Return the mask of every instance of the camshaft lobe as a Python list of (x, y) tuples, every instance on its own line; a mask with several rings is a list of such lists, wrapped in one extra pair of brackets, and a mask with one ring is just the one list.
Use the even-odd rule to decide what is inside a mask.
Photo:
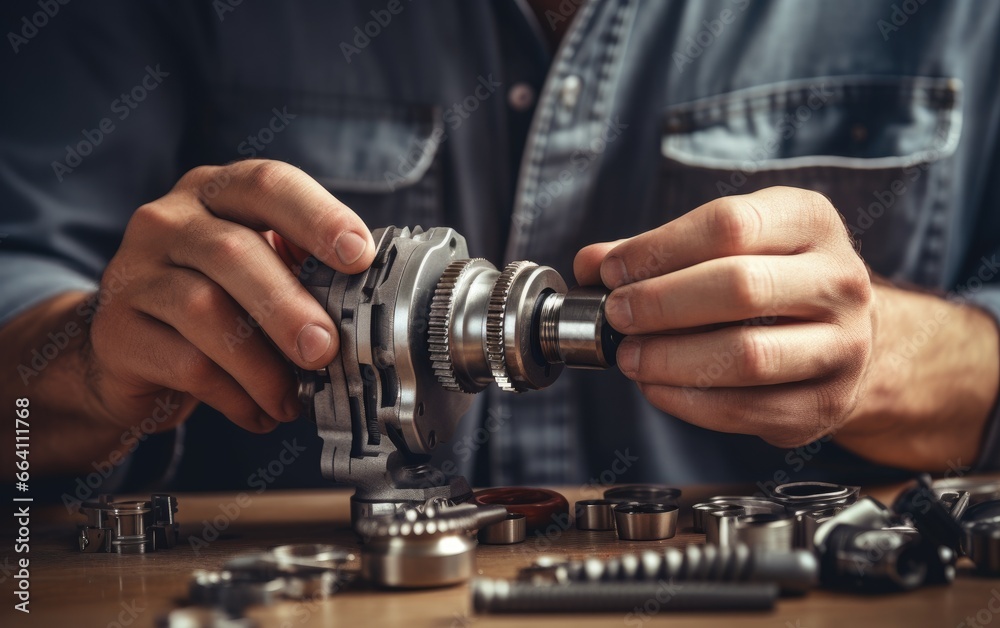
[(594, 558), (563, 563), (567, 580), (578, 582), (623, 581), (657, 581), (662, 580), (728, 582), (774, 582), (786, 593), (802, 593), (818, 583), (818, 563), (811, 552), (804, 550), (794, 550), (790, 552), (762, 552), (742, 544), (727, 547), (688, 545), (682, 550), (667, 547), (663, 552), (646, 551), (640, 554), (628, 554), (605, 560)]

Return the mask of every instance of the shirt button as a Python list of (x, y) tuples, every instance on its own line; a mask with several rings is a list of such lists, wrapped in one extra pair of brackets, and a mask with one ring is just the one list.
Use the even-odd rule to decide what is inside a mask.
[(567, 108), (573, 108), (576, 104), (582, 88), (582, 82), (579, 76), (573, 75), (569, 75), (563, 79), (560, 90), (560, 99), (563, 106)]
[(527, 110), (532, 107), (535, 101), (535, 91), (528, 83), (515, 83), (508, 92), (508, 103), (510, 107), (516, 111), (522, 112)]

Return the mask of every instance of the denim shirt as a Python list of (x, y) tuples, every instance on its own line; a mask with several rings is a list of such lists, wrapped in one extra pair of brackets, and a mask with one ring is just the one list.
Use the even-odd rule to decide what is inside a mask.
[[(22, 30), (38, 6), (16, 1), (0, 9), (14, 37), (0, 56), (6, 94), (0, 103), (0, 235), (0, 322), (67, 289), (93, 289), (135, 208), (166, 193), (183, 172), (196, 165), (256, 157), (287, 161), (301, 167), (374, 227), (389, 225), (453, 226), (466, 236), (471, 253), (498, 264), (523, 258), (552, 266), (570, 278), (575, 251), (591, 242), (627, 237), (661, 225), (714, 198), (784, 184), (825, 193), (843, 215), (873, 271), (891, 279), (959, 294), (1000, 317), (1000, 217), (988, 182), (1000, 173), (1000, 2), (733, 0), (583, 0), (556, 52), (547, 46), (544, 32), (569, 20), (556, 9), (539, 22), (524, 1), (221, 2), (120, 2), (63, 6), (29, 37)], [(566, 372), (550, 389), (518, 395), (484, 392), (440, 458), (481, 483), (756, 482), (762, 485), (819, 477), (845, 480), (891, 476), (825, 441), (787, 452), (753, 437), (709, 432), (655, 410), (619, 372)], [(218, 451), (201, 444), (224, 431), (234, 478), (244, 478), (287, 434), (298, 434), (319, 455), (308, 423), (278, 437), (247, 437), (208, 411), (188, 421), (183, 468), (206, 468)], [(1000, 443), (993, 418), (979, 466), (1000, 467)], [(299, 480), (318, 473), (318, 466), (300, 465)]]

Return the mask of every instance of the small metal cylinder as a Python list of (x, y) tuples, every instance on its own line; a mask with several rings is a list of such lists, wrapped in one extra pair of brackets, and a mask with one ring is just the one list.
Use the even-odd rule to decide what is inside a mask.
[(704, 528), (706, 536), (706, 543), (717, 545), (721, 548), (730, 546), (734, 541), (734, 528), (736, 524), (737, 518), (747, 514), (744, 507), (733, 504), (717, 504), (715, 509), (704, 511)]
[(579, 500), (575, 505), (575, 513), (576, 525), (578, 529), (595, 531), (602, 530), (615, 530), (614, 502), (603, 499)]
[(736, 542), (743, 543), (753, 547), (772, 551), (789, 552), (793, 546), (795, 526), (793, 518), (787, 515), (773, 514), (756, 514), (740, 518), (736, 522), (733, 535)]
[(617, 347), (623, 337), (612, 329), (605, 318), (604, 309), (608, 293), (606, 289), (593, 287), (576, 287), (563, 294), (554, 293), (544, 298), (539, 314), (538, 335), (542, 354), (549, 363), (564, 363), (570, 367), (603, 369), (615, 365)]
[(362, 575), (368, 581), (383, 587), (400, 588), (423, 588), (445, 586), (462, 582), (470, 578), (474, 570), (475, 556), (475, 541), (464, 534), (447, 534), (443, 535), (375, 538), (362, 547)]
[(674, 505), (655, 503), (639, 504), (627, 503), (616, 506), (614, 510), (615, 520), (619, 538), (623, 540), (635, 540), (639, 541), (669, 539), (675, 536), (678, 516), (678, 507)]
[(514, 544), (523, 542), (526, 538), (527, 529), (525, 515), (517, 513), (508, 513), (507, 519), (481, 528), (478, 533), (478, 539), (480, 543), (494, 545)]

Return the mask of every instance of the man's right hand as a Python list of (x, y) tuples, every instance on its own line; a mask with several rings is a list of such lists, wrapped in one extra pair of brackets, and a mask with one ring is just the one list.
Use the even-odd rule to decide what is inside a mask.
[(94, 397), (89, 405), (118, 427), (127, 429), (149, 415), (158, 399), (175, 391), (183, 393), (180, 409), (158, 426), (161, 431), (182, 422), (202, 400), (245, 429), (262, 433), (299, 416), (296, 383), (286, 357), (305, 370), (327, 366), (340, 347), (336, 327), (322, 306), (302, 286), (268, 240), (285, 239), (336, 270), (356, 274), (369, 266), (374, 256), (374, 241), (362, 220), (301, 170), (278, 161), (250, 160), (219, 167), (205, 166), (188, 171), (166, 196), (138, 208), (130, 220), (120, 247), (105, 271), (101, 292), (112, 294), (94, 315), (84, 360), (87, 388)]

